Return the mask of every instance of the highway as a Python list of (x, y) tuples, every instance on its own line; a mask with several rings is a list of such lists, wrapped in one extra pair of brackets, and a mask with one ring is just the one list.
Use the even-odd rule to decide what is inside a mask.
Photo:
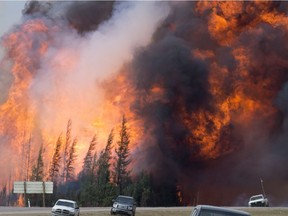
[[(32, 208), (24, 207), (0, 207), (0, 215), (40, 215), (50, 215), (51, 209), (51, 207), (42, 208), (40, 207), (30, 207)], [(110, 208), (106, 208), (81, 208), (81, 212), (83, 213), (90, 212), (110, 212)]]
[[(190, 216), (193, 207), (137, 207), (136, 212), (136, 216)], [(50, 216), (51, 207), (42, 208), (40, 207), (30, 207), (32, 208), (24, 207), (0, 207), (0, 215), (3, 216)], [(243, 207), (228, 207), (238, 209), (249, 212), (253, 216), (288, 216), (288, 207), (270, 207), (266, 208), (262, 207), (253, 208)], [(110, 216), (110, 207), (80, 207), (80, 216)]]

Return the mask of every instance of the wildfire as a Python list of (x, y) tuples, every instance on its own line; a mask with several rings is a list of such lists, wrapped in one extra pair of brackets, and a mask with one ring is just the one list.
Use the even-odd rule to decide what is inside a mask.
[[(40, 36), (46, 34), (47, 29), (41, 20), (30, 20), (18, 30), (8, 35), (4, 40), (3, 44), (7, 51), (7, 55), (6, 58), (10, 60), (12, 64), (11, 71), (13, 75), (13, 82), (7, 95), (7, 100), (0, 107), (1, 128), (0, 131), (2, 137), (6, 137), (7, 142), (10, 143), (10, 146), (17, 155), (21, 155), (23, 149), (22, 144), (29, 142), (29, 136), (35, 128), (34, 123), (35, 117), (35, 108), (29, 101), (29, 97), (28, 92), (37, 63), (30, 52), (33, 50), (37, 53), (44, 53), (47, 46), (47, 42), (40, 43), (31, 40), (31, 34), (36, 34)], [(16, 175), (20, 175), (20, 170), (25, 168), (24, 167), (23, 161), (19, 160), (18, 164), (14, 164), (15, 168), (14, 171)], [(6, 61), (1, 64), (6, 64)]]
[[(8, 93), (6, 102), (0, 106), (0, 116), (2, 124), (0, 130), (2, 137), (6, 137), (12, 151), (23, 158), (13, 165), (15, 167), (13, 177), (19, 179), (29, 177), (24, 170), (30, 169), (27, 163), (28, 145), (31, 145), (29, 151), (31, 163), (29, 166), (33, 163), (32, 159), (36, 157), (38, 149), (43, 142), (46, 147), (44, 157), (48, 160), (52, 156), (55, 143), (58, 137), (64, 131), (69, 118), (74, 116), (68, 116), (74, 112), (79, 113), (73, 126), (76, 127), (73, 136), (80, 136), (79, 143), (77, 147), (80, 159), (87, 151), (86, 146), (94, 133), (99, 133), (99, 148), (104, 146), (107, 138), (106, 136), (115, 123), (115, 119), (108, 123), (103, 120), (101, 116), (97, 120), (94, 115), (87, 113), (86, 104), (77, 104), (77, 108), (70, 106), (74, 103), (64, 94), (68, 93), (60, 89), (56, 96), (51, 90), (50, 94), (42, 95), (40, 90), (46, 86), (36, 86), (40, 91), (41, 100), (42, 104), (34, 100), (31, 96), (34, 87), (35, 77), (43, 75), (37, 73), (41, 70), (40, 66), (45, 56), (49, 56), (48, 49), (52, 42), (52, 34), (60, 30), (52, 27), (52, 32), (41, 19), (33, 19), (26, 22), (18, 29), (5, 37), (3, 44), (7, 51), (7, 55), (2, 64), (7, 64), (6, 58), (12, 63), (11, 70), (13, 77), (13, 82)], [(50, 68), (55, 70), (57, 75), (60, 80), (55, 80), (55, 86), (63, 86), (62, 81), (67, 73), (75, 68), (75, 55), (65, 49), (57, 51), (56, 55), (51, 58), (49, 57), (46, 63), (51, 63)], [(86, 120), (91, 118), (90, 122), (102, 122), (102, 124), (81, 125), (78, 118)], [(52, 113), (48, 109), (54, 109), (57, 114), (49, 118), (43, 119), (43, 113)], [(84, 97), (81, 95), (74, 95), (74, 99), (78, 97)], [(50, 162), (46, 161), (46, 171)], [(78, 171), (82, 166), (78, 166)], [(44, 71), (46, 74), (50, 71)]]
[[(151, 35), (143, 40), (131, 40), (146, 34), (134, 30), (136, 23), (131, 24), (131, 32), (127, 31), (131, 18), (129, 14), (125, 17), (123, 26), (117, 26), (118, 15), (103, 23), (97, 30), (95, 26), (83, 26), (71, 25), (69, 18), (50, 17), (45, 8), (43, 15), (26, 17), (26, 21), (4, 37), (3, 44), (6, 54), (0, 65), (1, 69), (10, 71), (12, 79), (11, 84), (7, 90), (5, 100), (0, 106), (0, 140), (16, 157), (24, 155), (31, 144), (31, 160), (35, 158), (40, 145), (44, 145), (47, 170), (58, 137), (65, 134), (68, 119), (72, 119), (72, 136), (78, 140), (77, 151), (78, 158), (76, 171), (80, 170), (82, 166), (81, 161), (93, 136), (97, 134), (97, 150), (105, 146), (109, 132), (114, 129), (116, 143), (121, 117), (125, 114), (128, 120), (132, 156), (140, 154), (145, 162), (133, 161), (133, 165), (148, 168), (169, 165), (174, 175), (183, 171), (175, 171), (173, 167), (193, 170), (195, 161), (212, 161), (237, 152), (254, 144), (246, 136), (262, 125), (263, 134), (273, 131), (280, 112), (275, 102), (288, 78), (286, 74), (288, 63), (284, 54), (287, 48), (284, 38), (286, 40), (288, 19), (285, 11), (280, 9), (279, 2), (200, 1), (198, 2), (174, 2), (169, 5), (171, 12), (157, 18), (150, 30), (146, 24), (138, 24)], [(27, 158), (15, 162), (13, 178), (24, 178), (23, 169), (28, 170)], [(179, 191), (177, 195), (181, 201), (187, 196)], [(112, 40), (119, 36), (120, 42)], [(256, 132), (251, 137), (258, 137)], [(85, 29), (91, 31), (86, 34)], [(95, 45), (95, 49), (88, 49)]]

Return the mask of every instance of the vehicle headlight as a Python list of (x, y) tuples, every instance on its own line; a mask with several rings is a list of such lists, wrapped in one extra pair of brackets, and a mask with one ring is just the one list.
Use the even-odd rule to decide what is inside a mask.
[(117, 207), (117, 203), (113, 203), (113, 207), (117, 208), (115, 207)]
[(128, 210), (132, 210), (132, 207), (130, 206), (128, 206)]

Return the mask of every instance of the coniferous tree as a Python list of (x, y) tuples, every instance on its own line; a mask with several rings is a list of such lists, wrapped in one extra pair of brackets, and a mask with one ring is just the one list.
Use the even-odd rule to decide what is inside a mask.
[(110, 205), (112, 200), (115, 195), (113, 186), (110, 181), (110, 170), (112, 154), (111, 149), (112, 151), (113, 137), (113, 130), (111, 130), (108, 139), (105, 149), (101, 151), (100, 156), (98, 160), (97, 179), (96, 189), (98, 200), (100, 205), (105, 206)]
[(97, 168), (98, 163), (97, 156), (97, 151), (95, 151), (93, 156), (91, 168), (90, 175), (92, 179), (96, 174), (95, 175)]
[(97, 180), (99, 185), (104, 185), (110, 181), (110, 162), (112, 155), (111, 157), (112, 152), (111, 152), (113, 140), (113, 130), (111, 130), (108, 139), (105, 149), (102, 151), (101, 150), (100, 156), (98, 161)]
[(130, 171), (128, 171), (128, 166), (131, 162), (131, 159), (129, 159), (129, 145), (130, 141), (127, 126), (127, 122), (125, 116), (123, 116), (120, 131), (120, 138), (118, 142), (117, 143), (117, 148), (115, 149), (116, 157), (116, 162), (114, 165), (114, 180), (118, 189), (119, 194), (122, 194), (124, 189), (127, 185), (129, 178)]
[[(36, 163), (32, 168), (32, 174), (30, 178), (31, 181), (43, 181), (44, 175), (44, 170), (43, 153), (43, 145), (41, 145), (36, 162)], [(40, 201), (42, 198), (43, 197), (38, 195), (40, 194), (32, 194), (28, 197), (30, 198), (31, 205), (35, 206), (35, 205), (39, 206), (40, 205)]]
[(79, 173), (79, 178), (81, 181), (81, 186), (80, 203), (84, 206), (96, 206), (98, 202), (97, 200), (96, 191), (96, 186), (95, 175), (97, 163), (97, 153), (95, 149), (97, 142), (97, 138), (95, 134), (91, 141), (87, 152), (83, 162), (83, 168), (80, 174)]
[(63, 170), (62, 174), (63, 182), (65, 182), (67, 181), (68, 171), (69, 173), (68, 168), (69, 170), (67, 163), (68, 165), (69, 159), (69, 150), (71, 143), (71, 133), (72, 123), (71, 119), (69, 119), (67, 124), (66, 133), (66, 137), (64, 146), (63, 151)]
[(60, 161), (61, 157), (60, 152), (62, 143), (62, 139), (61, 135), (60, 135), (57, 140), (56, 145), (53, 156), (49, 171), (49, 177), (51, 181), (55, 182), (59, 176), (60, 168)]
[(30, 179), (33, 181), (43, 181), (44, 175), (44, 168), (43, 155), (42, 157), (43, 151), (43, 147), (42, 144), (39, 150), (38, 157), (35, 165), (33, 166), (32, 171), (32, 175)]
[(147, 172), (143, 171), (136, 177), (136, 179), (134, 183), (134, 187), (133, 196), (134, 198), (140, 206), (153, 206), (153, 204), (152, 199), (153, 201), (151, 183), (150, 176)]
[(95, 134), (91, 141), (89, 147), (89, 148), (84, 159), (83, 166), (83, 175), (87, 175), (91, 174), (92, 171), (93, 173), (93, 163), (94, 165), (93, 160), (95, 159), (94, 156), (95, 156), (94, 154), (97, 142), (97, 138)]
[(74, 164), (77, 157), (76, 154), (76, 149), (77, 139), (74, 139), (72, 144), (70, 148), (69, 154), (67, 159), (66, 170), (65, 182), (66, 182), (73, 179), (74, 177)]

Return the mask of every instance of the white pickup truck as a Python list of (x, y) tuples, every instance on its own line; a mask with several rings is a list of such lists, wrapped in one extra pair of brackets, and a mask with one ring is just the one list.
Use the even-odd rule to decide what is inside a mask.
[(74, 201), (73, 200), (59, 199), (55, 204), (52, 209), (51, 214), (51, 216), (79, 216), (80, 214), (80, 212), (78, 204)]
[(269, 205), (268, 199), (262, 194), (258, 194), (260, 195), (255, 195), (250, 198), (248, 204), (249, 207), (257, 207), (255, 206), (262, 207), (268, 207)]

